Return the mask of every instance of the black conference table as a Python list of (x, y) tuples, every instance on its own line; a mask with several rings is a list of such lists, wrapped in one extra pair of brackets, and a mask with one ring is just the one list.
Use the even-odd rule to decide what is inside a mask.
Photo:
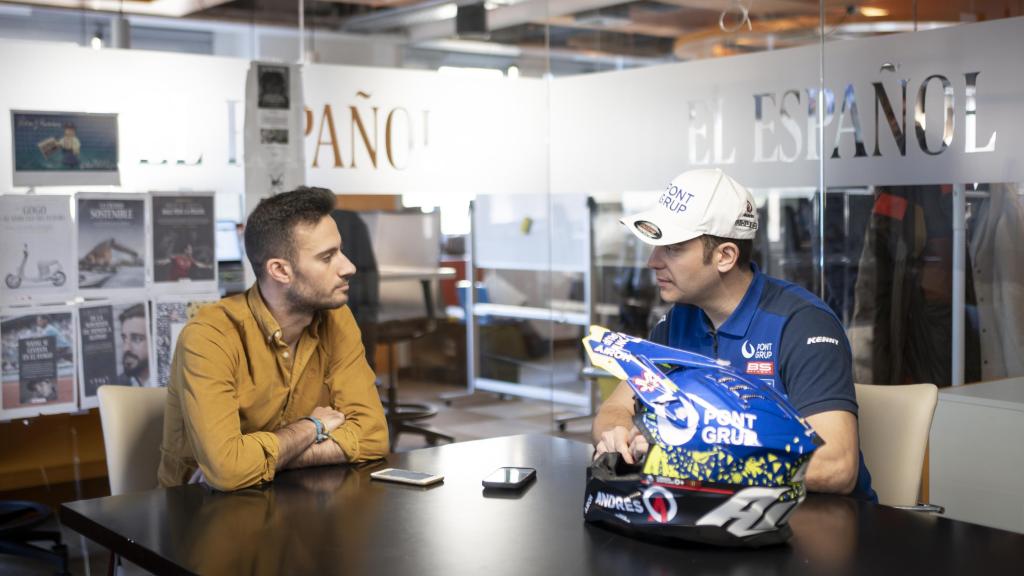
[[(722, 549), (693, 544), (666, 545), (636, 540), (582, 521), (584, 477), (592, 449), (588, 444), (542, 435), (523, 435), (461, 443), (391, 455), (385, 462), (353, 467), (330, 467), (282, 472), (271, 485), (230, 493), (218, 493), (200, 484), (66, 503), (60, 508), (63, 524), (156, 574), (241, 574), (499, 575), (524, 576), (710, 574), (738, 575), (785, 574), (1019, 574), (1024, 562), (1024, 535), (951, 520), (939, 516), (872, 505), (841, 497), (812, 494), (792, 515), (793, 538), (783, 545), (759, 549)], [(496, 498), (483, 493), (480, 480), (498, 466), (529, 466), (537, 469), (537, 480), (521, 493)], [(426, 488), (370, 480), (369, 472), (388, 466), (443, 473), (445, 483)]]

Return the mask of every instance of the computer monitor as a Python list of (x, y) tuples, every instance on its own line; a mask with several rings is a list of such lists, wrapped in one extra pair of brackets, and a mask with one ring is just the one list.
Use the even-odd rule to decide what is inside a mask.
[(27, 111), (11, 110), (13, 177), (13, 186), (88, 185), (119, 185), (118, 119), (117, 114)]
[(215, 228), (215, 254), (218, 262), (242, 261), (242, 248), (236, 222), (231, 220), (217, 220)]

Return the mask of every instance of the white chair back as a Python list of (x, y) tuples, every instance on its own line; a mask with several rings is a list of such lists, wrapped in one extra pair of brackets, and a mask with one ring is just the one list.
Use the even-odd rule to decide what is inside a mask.
[(918, 503), (919, 491), (932, 419), (937, 402), (937, 387), (932, 384), (886, 385), (855, 384), (859, 409), (859, 433), (861, 450), (881, 504), (900, 506), (912, 506)]
[(142, 388), (126, 386), (107, 385), (98, 387), (98, 397), (110, 487), (112, 495), (155, 488), (158, 484), (157, 473), (160, 460), (164, 409), (166, 398), (166, 388)]

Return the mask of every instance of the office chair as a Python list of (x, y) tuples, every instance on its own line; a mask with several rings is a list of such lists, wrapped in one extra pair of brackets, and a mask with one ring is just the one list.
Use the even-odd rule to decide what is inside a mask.
[(394, 352), (399, 343), (420, 338), (434, 330), (435, 320), (431, 317), (380, 321), (380, 275), (368, 227), (357, 213), (345, 210), (336, 210), (331, 213), (341, 235), (344, 255), (355, 265), (357, 272), (350, 280), (348, 305), (360, 329), (368, 363), (376, 374), (376, 348), (379, 343), (387, 346), (388, 368), (388, 377), (384, 401), (389, 428), (389, 441), (393, 448), (402, 432), (423, 435), (431, 446), (439, 440), (454, 442), (453, 437), (413, 424), (413, 422), (433, 417), (437, 412), (435, 408), (425, 404), (399, 403), (398, 398), (398, 367)]
[[(99, 386), (97, 391), (111, 495), (115, 495), (152, 489), (158, 486), (157, 474), (160, 460), (164, 411), (167, 393), (166, 388), (147, 388), (113, 385)], [(110, 566), (107, 574), (115, 574), (121, 566), (120, 558), (111, 553)], [(135, 573), (135, 567), (130, 565), (131, 571)]]
[(858, 421), (861, 450), (881, 504), (926, 511), (944, 512), (941, 506), (918, 505), (919, 490), (932, 419), (937, 402), (937, 388), (934, 384), (878, 385), (855, 384), (859, 412)]

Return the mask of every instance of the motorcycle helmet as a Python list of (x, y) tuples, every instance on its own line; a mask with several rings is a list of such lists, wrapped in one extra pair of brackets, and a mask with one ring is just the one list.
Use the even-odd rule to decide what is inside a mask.
[(786, 541), (791, 534), (787, 519), (805, 497), (804, 474), (811, 454), (823, 442), (782, 395), (764, 382), (744, 376), (720, 361), (594, 326), (583, 342), (592, 363), (628, 383), (636, 398), (635, 424), (650, 446), (642, 460), (631, 466), (617, 453), (605, 453), (588, 468), (584, 512), (585, 521), (609, 525), (633, 535), (649, 535), (730, 546), (757, 547)]

